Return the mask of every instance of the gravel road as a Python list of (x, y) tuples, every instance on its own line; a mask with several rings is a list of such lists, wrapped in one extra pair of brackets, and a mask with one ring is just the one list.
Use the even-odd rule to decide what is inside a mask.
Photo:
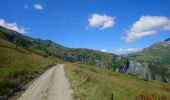
[(64, 65), (62, 63), (51, 68), (44, 73), (29, 86), (28, 89), (16, 100), (72, 100), (72, 94), (73, 92), (71, 88), (70, 90), (70, 85), (68, 80), (66, 76), (65, 77), (64, 67), (63, 69)]

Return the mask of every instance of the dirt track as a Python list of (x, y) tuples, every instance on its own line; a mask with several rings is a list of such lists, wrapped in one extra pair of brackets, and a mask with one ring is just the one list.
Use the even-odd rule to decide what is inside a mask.
[(16, 100), (72, 100), (72, 90), (70, 89), (70, 85), (68, 80), (66, 76), (65, 75), (63, 66), (65, 65), (61, 64), (56, 66), (55, 66), (51, 68), (44, 73), (29, 86), (28, 89)]

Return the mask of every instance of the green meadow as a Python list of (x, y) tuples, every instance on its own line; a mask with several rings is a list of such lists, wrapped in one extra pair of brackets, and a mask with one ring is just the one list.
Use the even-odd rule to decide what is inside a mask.
[(117, 73), (101, 68), (96, 67), (91, 65), (84, 64), (77, 62), (79, 63), (69, 63), (65, 64), (65, 68), (66, 74), (69, 78), (71, 83), (71, 87), (73, 88), (75, 97), (76, 100), (169, 100), (170, 98), (170, 85), (165, 83), (163, 83), (156, 81), (149, 81), (140, 79), (129, 75)]

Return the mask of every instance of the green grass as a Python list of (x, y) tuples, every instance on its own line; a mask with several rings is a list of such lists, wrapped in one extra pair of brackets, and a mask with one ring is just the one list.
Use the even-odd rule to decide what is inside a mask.
[(130, 58), (135, 60), (142, 61), (151, 62), (158, 66), (163, 66), (167, 64), (170, 64), (169, 59), (170, 61), (170, 46), (164, 46), (165, 44), (167, 45), (167, 43), (161, 42), (160, 43), (156, 43), (147, 48), (146, 48), (140, 52), (137, 53), (129, 56)]
[(58, 59), (54, 59), (54, 57), (48, 57), (46, 58), (42, 56), (36, 54), (26, 50), (18, 46), (18, 48), (12, 43), (9, 42), (1, 38), (0, 39), (0, 93), (2, 94), (6, 94), (13, 89), (14, 89), (19, 85), (26, 83), (29, 81), (39, 73), (40, 73), (46, 70), (50, 64), (52, 64), (59, 61)]
[[(69, 77), (71, 83), (72, 89), (73, 87), (75, 99), (82, 100), (169, 100), (170, 98), (170, 85), (156, 81), (148, 81), (139, 79), (133, 76), (117, 73), (104, 69), (89, 65), (87, 65), (80, 63), (76, 63), (72, 64), (68, 62), (65, 66), (66, 75)], [(146, 98), (144, 99), (141, 98)]]

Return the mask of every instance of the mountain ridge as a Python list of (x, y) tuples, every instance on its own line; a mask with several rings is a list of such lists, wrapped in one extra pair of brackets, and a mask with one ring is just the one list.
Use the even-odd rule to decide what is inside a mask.
[[(0, 27), (0, 37), (5, 39), (17, 45), (15, 47), (20, 46), (30, 51), (45, 57), (52, 56), (58, 57), (64, 60), (74, 62), (78, 61), (94, 65), (101, 67), (117, 72), (125, 73), (127, 74), (136, 76), (147, 80), (151, 80), (151, 79), (155, 80), (159, 80), (165, 82), (169, 82), (169, 78), (165, 78), (165, 77), (169, 77), (168, 73), (167, 75), (163, 73), (159, 74), (155, 74), (154, 72), (154, 77), (156, 75), (161, 78), (154, 78), (152, 77), (153, 75), (150, 74), (150, 70), (149, 65), (153, 65), (148, 62), (142, 61), (134, 59), (131, 57), (126, 57), (120, 56), (113, 54), (99, 51), (90, 49), (76, 48), (71, 48), (65, 47), (54, 42), (50, 40), (45, 40), (33, 38), (26, 36), (15, 31), (6, 29), (2, 27)], [(161, 71), (165, 71), (164, 69)]]
[[(166, 78), (168, 78), (163, 80), (167, 80), (170, 81), (170, 78), (167, 77), (170, 77), (170, 61), (169, 63), (170, 57), (170, 45), (169, 38), (166, 39), (164, 41), (152, 44), (150, 47), (144, 49), (140, 52), (128, 56), (130, 59), (135, 60), (141, 62), (145, 62), (149, 64), (149, 67), (151, 71), (151, 76), (153, 79), (157, 78), (161, 78), (156, 75), (157, 73), (161, 74), (161, 76), (165, 78), (166, 75)], [(163, 74), (165, 75), (164, 77)]]
[(163, 41), (170, 41), (170, 38), (168, 38)]

